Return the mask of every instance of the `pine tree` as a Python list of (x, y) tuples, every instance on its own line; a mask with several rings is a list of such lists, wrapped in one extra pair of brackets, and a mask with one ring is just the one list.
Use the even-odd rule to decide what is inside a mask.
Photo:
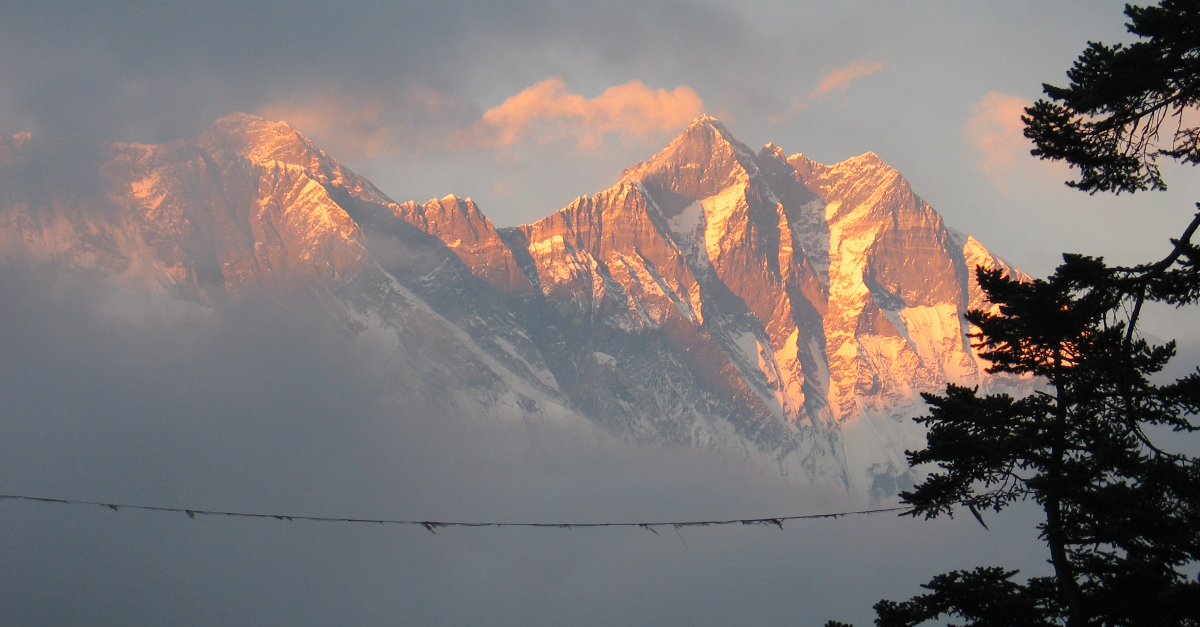
[(1159, 5), (1147, 7), (1126, 6), (1127, 30), (1142, 40), (1129, 45), (1091, 42), (1066, 74), (1072, 83), (1066, 88), (1042, 85), (1049, 100), (1041, 100), (1027, 110), (1025, 135), (1035, 142), (1034, 156), (1065, 161), (1079, 169), (1079, 179), (1067, 184), (1092, 194), (1097, 191), (1128, 192), (1167, 188), (1157, 162), (1163, 157), (1194, 164), (1200, 163), (1200, 130), (1186, 125), (1185, 113), (1200, 104), (1200, 3), (1195, 0), (1163, 0)]
[(1147, 427), (1158, 425), (1185, 432), (1199, 429), (1186, 416), (1200, 412), (1200, 372), (1168, 385), (1153, 385), (1147, 377), (1161, 370), (1175, 353), (1173, 342), (1159, 347), (1129, 336), (1121, 308), (1134, 272), (1106, 267), (1100, 259), (1069, 255), (1051, 278), (1022, 284), (997, 272), (979, 271), (981, 285), (1000, 311), (969, 313), (982, 356), (993, 363), (990, 371), (1034, 375), (1046, 383), (1040, 392), (1018, 399), (1005, 394), (980, 396), (977, 390), (950, 385), (944, 395), (925, 394), (931, 414), (917, 420), (929, 427), (926, 449), (908, 454), (911, 465), (936, 464), (939, 469), (902, 498), (914, 516), (935, 517), (965, 507), (979, 518), (983, 509), (999, 512), (1016, 501), (1033, 499), (1046, 514), (1038, 530), (1048, 547), (1055, 576), (1017, 583), (1013, 572), (994, 568), (939, 576), (926, 586), (935, 592), (904, 603), (882, 602), (876, 606), (881, 627), (915, 625), (946, 613), (970, 619), (972, 625), (1200, 625), (1200, 582), (1186, 578), (1184, 569), (1200, 561), (1200, 460), (1163, 451), (1147, 434)]
[[(1154, 425), (1185, 433), (1199, 430), (1188, 418), (1200, 412), (1200, 371), (1166, 386), (1150, 382), (1174, 354), (1174, 343), (1154, 347), (1137, 335), (1138, 318), (1147, 299), (1185, 306), (1200, 300), (1200, 249), (1190, 242), (1200, 223), (1198, 212), (1164, 259), (1132, 268), (1108, 268), (1101, 259), (1069, 254), (1051, 278), (1025, 283), (979, 269), (979, 281), (998, 312), (973, 311), (968, 315), (981, 356), (993, 362), (990, 371), (1033, 375), (1045, 384), (1039, 392), (1023, 398), (978, 394), (978, 390), (949, 385), (944, 395), (924, 395), (931, 412), (918, 420), (929, 428), (926, 449), (908, 454), (911, 465), (934, 464), (938, 469), (901, 498), (913, 508), (907, 514), (931, 518), (965, 508), (983, 523), (982, 510), (1000, 511), (1017, 501), (1034, 500), (1046, 514), (1038, 529), (1049, 550), (1054, 576), (1018, 581), (1016, 571), (992, 567), (940, 575), (923, 586), (931, 592), (903, 602), (882, 601), (875, 606), (879, 627), (915, 626), (944, 616), (965, 619), (967, 625), (1129, 625), (1200, 625), (1200, 582), (1184, 574), (1200, 562), (1200, 459), (1165, 452), (1147, 433)], [(1048, 97), (1026, 110), (1026, 136), (1035, 142), (1034, 156), (1067, 162), (1079, 171), (1079, 179), (1067, 183), (1086, 192), (1135, 192), (1167, 188), (1157, 164), (1161, 158), (1200, 165), (1200, 128), (1186, 126), (1188, 113), (1200, 105), (1200, 0), (1164, 0), (1154, 7), (1126, 7), (1129, 31), (1141, 39), (1129, 46), (1091, 43), (1068, 73), (1069, 87), (1043, 86)]]

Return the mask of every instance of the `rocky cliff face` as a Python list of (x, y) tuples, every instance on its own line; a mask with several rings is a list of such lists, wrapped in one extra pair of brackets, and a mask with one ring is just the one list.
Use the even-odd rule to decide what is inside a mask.
[[(625, 172), (618, 184), (528, 225), (498, 230), (469, 198), (397, 203), (343, 167), (287, 125), (237, 113), (219, 120), (202, 136), (158, 146), (112, 145), (82, 157), (19, 135), (0, 144), (0, 254), (108, 272), (175, 296), (216, 305), (253, 291), (282, 295), (293, 289), (319, 290), (334, 317), (361, 342), (384, 347), (397, 396), (433, 407), (507, 419), (568, 420), (583, 416), (623, 439), (652, 444), (714, 446), (740, 451), (798, 481), (840, 486), (858, 495), (885, 495), (905, 481), (904, 449), (920, 446), (924, 434), (907, 418), (920, 412), (918, 392), (939, 389), (949, 382), (971, 385), (1023, 385), (989, 376), (967, 342), (963, 311), (987, 306), (970, 270), (979, 265), (1011, 269), (971, 238), (951, 231), (897, 172), (870, 153), (827, 167), (769, 144), (754, 154), (713, 118), (700, 118), (657, 155)], [(76, 163), (74, 169), (46, 170), (48, 161)]]

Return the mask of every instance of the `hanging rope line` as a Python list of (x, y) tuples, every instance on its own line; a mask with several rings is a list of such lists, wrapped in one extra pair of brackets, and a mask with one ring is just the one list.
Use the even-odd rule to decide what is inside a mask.
[(376, 519), (275, 514), (164, 507), (62, 499), (21, 495), (0, 494), (0, 500), (19, 500), (43, 503), (96, 506), (110, 509), (114, 511), (131, 510), (152, 511), (184, 514), (193, 519), (197, 516), (216, 516), (301, 521), (420, 526), (433, 533), (439, 528), (460, 527), (519, 527), (568, 529), (606, 527), (639, 527), (657, 534), (657, 527), (670, 527), (677, 530), (684, 527), (701, 527), (738, 524), (745, 525), (774, 525), (782, 530), (784, 521), (836, 518), (854, 515), (864, 515), (907, 510), (903, 507), (896, 507), (807, 515), (738, 519), (655, 522), (595, 522), (571, 523), (495, 522), (473, 522), (422, 520)]

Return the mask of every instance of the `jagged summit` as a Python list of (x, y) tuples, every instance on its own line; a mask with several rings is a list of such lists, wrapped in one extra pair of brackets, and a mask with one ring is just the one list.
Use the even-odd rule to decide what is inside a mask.
[[(701, 115), (653, 157), (633, 167), (611, 188), (583, 197), (533, 224), (498, 230), (474, 201), (451, 194), (422, 203), (393, 201), (286, 123), (238, 112), (221, 118), (200, 136), (157, 146), (114, 144), (102, 152), (94, 177), (61, 186), (50, 176), (0, 194), (0, 254), (97, 269), (192, 300), (213, 305), (252, 291), (281, 295), (298, 286), (322, 295), (334, 320), (363, 342), (396, 352), (383, 376), (408, 403), (462, 413), (531, 421), (587, 418), (621, 438), (644, 443), (706, 446), (738, 451), (793, 479), (843, 487), (858, 495), (886, 495), (905, 481), (904, 449), (920, 445), (924, 434), (904, 417), (921, 411), (918, 393), (953, 383), (991, 387), (1020, 384), (987, 374), (966, 339), (962, 312), (987, 305), (969, 270), (977, 265), (1011, 269), (973, 238), (950, 231), (901, 175), (871, 152), (828, 166), (768, 143), (755, 154), (715, 118)], [(1, 139), (0, 177), (11, 176), (29, 140)]]
[(718, 118), (705, 114), (693, 120), (681, 135), (686, 135), (699, 129), (708, 129), (708, 132), (717, 134), (726, 138), (730, 141), (736, 141), (731, 133), (728, 129)]
[(786, 161), (787, 155), (783, 149), (772, 142), (767, 142), (759, 152), (759, 156), (762, 157), (769, 155), (775, 158)]
[(210, 126), (210, 128), (235, 128), (242, 127), (249, 128), (253, 127), (270, 126), (293, 128), (285, 121), (272, 121), (257, 115), (238, 111), (234, 111), (215, 120)]
[(715, 117), (705, 113), (699, 116), (692, 121), (689, 126), (703, 125), (705, 124), (723, 129), (725, 128), (720, 121)]
[(693, 199), (709, 196), (741, 179), (747, 179), (759, 171), (753, 152), (740, 142), (715, 118), (704, 116), (693, 121), (685, 130), (654, 156), (625, 171), (622, 177), (640, 182), (648, 188), (669, 215), (680, 208), (681, 199), (671, 195), (678, 195)]
[(823, 166), (827, 169), (847, 171), (855, 171), (867, 169), (875, 169), (888, 172), (895, 172), (898, 177), (898, 172), (888, 164), (878, 155), (871, 151), (859, 155), (853, 156), (835, 164)]
[(296, 162), (302, 154), (306, 160), (311, 154), (329, 159), (312, 142), (299, 131), (286, 122), (268, 120), (259, 116), (236, 112), (215, 120), (196, 141), (208, 141), (217, 147), (235, 152), (240, 155), (257, 161), (274, 160)]
[(365, 179), (358, 176), (316, 146), (308, 137), (285, 121), (272, 121), (256, 115), (236, 112), (216, 120), (207, 131), (192, 141), (206, 150), (216, 153), (226, 152), (265, 166), (284, 169), (292, 168), (325, 186), (345, 189), (355, 196), (374, 203), (387, 204), (394, 202)]
[(685, 152), (692, 146), (710, 146), (724, 144), (736, 145), (741, 146), (730, 131), (716, 118), (708, 115), (703, 115), (695, 119), (657, 154), (646, 162), (639, 163), (629, 170), (635, 169), (646, 163), (665, 158), (669, 155)]
[(235, 112), (218, 119), (211, 124), (204, 135), (218, 146), (235, 151), (239, 154), (257, 160), (268, 159), (274, 157), (282, 161), (290, 161), (308, 153), (323, 155), (309, 139), (286, 122), (268, 120), (259, 116), (240, 112)]

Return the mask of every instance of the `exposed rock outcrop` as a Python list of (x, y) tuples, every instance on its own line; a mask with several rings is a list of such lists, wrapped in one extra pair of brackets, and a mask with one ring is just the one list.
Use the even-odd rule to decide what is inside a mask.
[[(903, 450), (920, 445), (924, 433), (906, 418), (920, 412), (919, 393), (953, 383), (988, 386), (1025, 384), (988, 375), (966, 338), (965, 310), (989, 307), (973, 276), (974, 266), (1011, 269), (972, 238), (951, 231), (897, 172), (871, 152), (827, 167), (769, 144), (755, 154), (713, 118), (699, 118), (656, 156), (629, 169), (614, 186), (528, 225), (497, 229), (469, 197), (396, 203), (285, 124), (236, 113), (219, 120), (202, 136), (157, 146), (114, 144), (85, 155), (20, 136), (0, 142), (0, 254), (98, 270), (187, 299), (216, 305), (254, 291), (272, 294), (299, 288), (323, 293), (332, 315), (361, 341), (383, 346), (396, 395), (432, 407), (508, 419), (569, 420), (584, 416), (619, 437), (643, 443), (715, 446), (748, 454), (783, 475), (803, 481), (844, 487), (857, 495), (887, 494), (906, 481)], [(75, 164), (60, 172), (43, 165), (63, 162)]]

